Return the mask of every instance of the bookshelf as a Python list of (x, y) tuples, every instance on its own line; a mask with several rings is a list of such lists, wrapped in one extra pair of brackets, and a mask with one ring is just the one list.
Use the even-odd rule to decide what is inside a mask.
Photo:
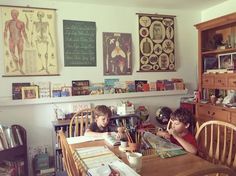
[(61, 103), (72, 102), (83, 102), (87, 101), (106, 100), (120, 99), (133, 98), (153, 97), (158, 96), (165, 96), (182, 95), (187, 94), (188, 90), (186, 89), (184, 90), (178, 90), (158, 91), (138, 92), (123, 93), (119, 94), (111, 94), (91, 95), (76, 96), (64, 97), (57, 97), (36, 99), (18, 100), (12, 100), (11, 97), (0, 97), (0, 107), (9, 106), (17, 106), (28, 105), (47, 104)]
[[(28, 176), (29, 172), (28, 171), (28, 163), (27, 146), (27, 139), (26, 130), (22, 127), (18, 125), (12, 125), (11, 129), (15, 130), (16, 128), (19, 129), (20, 134), (22, 139), (23, 145), (19, 145), (15, 147), (2, 150), (1, 152), (0, 150), (0, 161), (11, 161), (9, 162), (23, 161), (24, 163), (24, 176)], [(16, 135), (15, 133), (14, 136)]]

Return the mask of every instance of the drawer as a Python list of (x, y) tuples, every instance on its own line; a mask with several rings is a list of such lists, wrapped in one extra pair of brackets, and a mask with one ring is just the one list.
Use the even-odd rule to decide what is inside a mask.
[(224, 89), (227, 88), (227, 76), (226, 78), (225, 74), (220, 74), (222, 75), (215, 75), (214, 84), (214, 85), (216, 88), (220, 88)]
[(236, 89), (236, 75), (234, 76), (233, 74), (232, 76), (228, 76), (228, 88), (231, 89)]
[(231, 112), (230, 119), (231, 123), (235, 125), (236, 125), (236, 112)]
[(206, 88), (209, 87), (210, 88), (214, 86), (214, 75), (208, 74), (204, 74), (202, 77), (202, 86)]
[(217, 107), (215, 108), (214, 106), (204, 105), (198, 105), (198, 117), (199, 119), (210, 120), (218, 120), (228, 122), (230, 122), (230, 112), (229, 112), (222, 108), (222, 109)]

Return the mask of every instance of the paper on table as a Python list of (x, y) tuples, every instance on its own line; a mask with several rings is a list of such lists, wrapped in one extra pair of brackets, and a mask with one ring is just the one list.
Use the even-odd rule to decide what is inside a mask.
[(121, 176), (140, 176), (140, 175), (136, 173), (136, 172), (123, 162), (119, 160), (117, 160), (108, 165), (104, 165), (99, 167), (93, 168), (88, 170), (88, 174), (92, 176), (109, 176), (110, 172), (111, 174), (111, 168), (110, 170), (109, 166), (116, 171), (118, 171), (120, 175)]
[(76, 136), (78, 137), (73, 137), (67, 138), (68, 145), (69, 144), (73, 144), (86, 142), (91, 141), (103, 140), (105, 138), (101, 137), (97, 137), (85, 136)]

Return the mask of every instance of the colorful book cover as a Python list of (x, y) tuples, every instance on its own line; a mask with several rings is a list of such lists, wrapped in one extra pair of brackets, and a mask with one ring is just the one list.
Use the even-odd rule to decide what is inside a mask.
[(163, 81), (164, 83), (165, 90), (174, 90), (175, 89), (173, 81), (165, 80)]
[(150, 82), (149, 85), (150, 91), (156, 91), (156, 82)]
[(159, 91), (164, 91), (165, 90), (164, 81), (162, 80), (157, 80), (156, 83), (156, 90)]
[(89, 80), (75, 80), (73, 81), (72, 82), (72, 96), (88, 95), (90, 94), (89, 86), (90, 84), (89, 85)]
[(39, 88), (39, 97), (42, 98), (47, 98), (51, 97), (51, 82), (47, 82), (48, 81), (44, 82), (37, 82), (33, 83), (33, 85), (37, 85)]
[(90, 95), (97, 95), (104, 94), (104, 83), (95, 83), (91, 84), (89, 88), (90, 92)]
[(72, 87), (70, 86), (65, 86), (61, 88), (61, 97), (72, 96)]
[(66, 86), (65, 85), (64, 83), (55, 83), (51, 84), (51, 93), (52, 97), (61, 97), (61, 91), (62, 87)]
[(119, 82), (115, 82), (114, 89), (115, 87), (115, 93), (126, 93), (127, 91), (127, 87), (126, 82), (125, 82), (117, 81)]
[(21, 88), (25, 86), (29, 86), (32, 85), (28, 82), (23, 82), (25, 83), (12, 83), (12, 99), (15, 100), (22, 99), (22, 92)]
[(113, 78), (115, 79), (105, 79), (104, 82), (104, 94), (114, 94), (115, 92), (115, 88), (114, 85), (115, 87), (115, 82), (119, 82), (119, 79), (117, 78)]
[(135, 88), (136, 92), (143, 92), (144, 90), (144, 84), (147, 84), (147, 80), (135, 80)]
[(135, 82), (133, 81), (126, 81), (127, 92), (136, 92), (135, 86)]

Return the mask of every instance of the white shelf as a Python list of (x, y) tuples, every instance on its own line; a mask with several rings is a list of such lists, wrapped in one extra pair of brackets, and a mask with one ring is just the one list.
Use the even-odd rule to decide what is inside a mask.
[(62, 103), (75, 102), (82, 102), (89, 101), (106, 100), (119, 99), (136, 98), (149, 97), (160, 96), (165, 96), (180, 95), (187, 94), (188, 90), (186, 89), (184, 90), (177, 90), (163, 91), (159, 91), (139, 92), (124, 93), (116, 94), (112, 94), (92, 95), (77, 96), (63, 97), (57, 97), (37, 99), (17, 100), (12, 100), (10, 97), (6, 98), (0, 98), (0, 107), (5, 106), (18, 106), (29, 105), (48, 104)]

